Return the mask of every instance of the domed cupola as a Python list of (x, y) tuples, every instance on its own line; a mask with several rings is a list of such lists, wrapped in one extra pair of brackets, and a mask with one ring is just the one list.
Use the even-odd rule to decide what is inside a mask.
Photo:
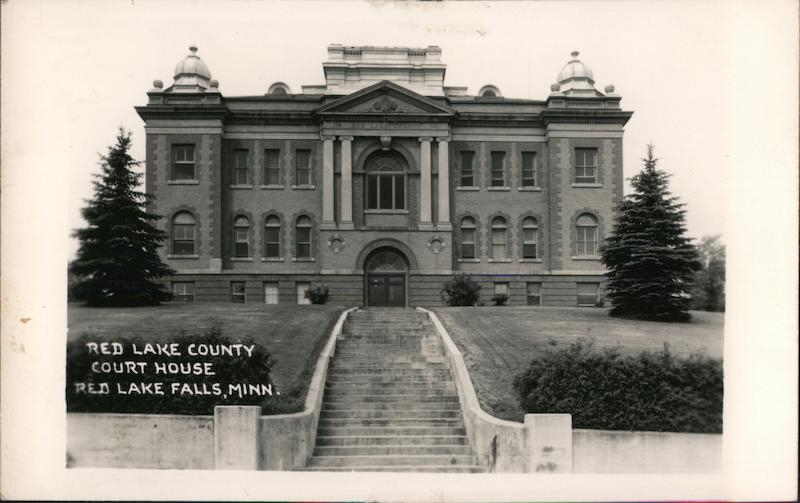
[(578, 59), (579, 52), (574, 50), (571, 54), (572, 58), (562, 69), (558, 76), (558, 84), (560, 88), (560, 92), (566, 95), (573, 95), (596, 96), (601, 95), (594, 87), (594, 83), (593, 74), (590, 68)]
[(190, 46), (190, 53), (177, 64), (175, 68), (173, 91), (186, 92), (196, 91), (197, 92), (202, 92), (216, 86), (212, 84), (218, 84), (211, 79), (211, 74), (209, 69), (205, 62), (196, 54), (198, 49), (196, 46)]

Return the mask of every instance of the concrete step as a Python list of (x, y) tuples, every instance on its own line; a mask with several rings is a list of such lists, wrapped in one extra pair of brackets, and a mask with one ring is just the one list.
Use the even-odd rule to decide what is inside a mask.
[(477, 465), (477, 460), (474, 456), (468, 455), (396, 455), (392, 456), (370, 455), (355, 455), (351, 456), (313, 456), (310, 461), (309, 466), (341, 467), (348, 466), (353, 467), (376, 466), (407, 466), (430, 465), (439, 466), (460, 465), (464, 466)]
[(471, 454), (469, 446), (465, 445), (357, 445), (353, 446), (319, 446), (314, 449), (313, 456), (394, 456), (403, 455), (407, 456), (416, 455), (431, 455), (450, 456), (469, 455)]
[(430, 435), (439, 436), (462, 436), (467, 435), (463, 426), (456, 427), (448, 426), (415, 426), (393, 427), (371, 426), (349, 426), (346, 427), (318, 428), (318, 436), (407, 436), (426, 436)]
[(459, 427), (463, 426), (462, 418), (448, 418), (423, 417), (419, 418), (374, 418), (344, 419), (319, 419), (319, 427), (328, 429), (352, 427), (394, 427), (398, 428), (416, 426), (423, 427), (428, 426)]
[(308, 467), (303, 470), (308, 471), (325, 471), (348, 472), (418, 472), (441, 473), (481, 473), (486, 472), (486, 469), (478, 466), (468, 465), (433, 465), (417, 466), (370, 466), (348, 467), (336, 467), (320, 466)]
[(427, 389), (418, 393), (405, 392), (395, 393), (383, 393), (370, 390), (355, 390), (325, 389), (325, 399), (329, 399), (332, 401), (344, 401), (348, 400), (355, 401), (371, 402), (376, 401), (437, 401), (447, 399), (459, 400), (456, 393), (453, 389)]
[(443, 390), (455, 391), (455, 385), (450, 381), (440, 380), (442, 381), (429, 380), (431, 381), (407, 382), (394, 381), (382, 382), (377, 381), (373, 382), (368, 381), (354, 382), (330, 382), (326, 383), (326, 389), (344, 392), (351, 392), (362, 393), (369, 391), (376, 393), (395, 393), (399, 391), (403, 393), (424, 393), (428, 391)]
[(397, 410), (326, 410), (321, 411), (320, 419), (394, 419), (425, 418), (429, 417), (438, 418), (461, 419), (461, 411), (457, 409), (429, 409), (417, 410), (399, 409)]
[(446, 399), (426, 402), (408, 400), (402, 401), (369, 402), (349, 400), (323, 400), (323, 406), (322, 410), (332, 411), (353, 410), (357, 409), (363, 411), (372, 410), (379, 411), (428, 410), (451, 410), (460, 409), (460, 403), (456, 400)]
[(467, 437), (456, 435), (408, 435), (396, 436), (389, 435), (385, 436), (336, 436), (316, 437), (316, 446), (344, 446), (367, 445), (423, 445), (427, 446), (434, 445), (467, 445)]

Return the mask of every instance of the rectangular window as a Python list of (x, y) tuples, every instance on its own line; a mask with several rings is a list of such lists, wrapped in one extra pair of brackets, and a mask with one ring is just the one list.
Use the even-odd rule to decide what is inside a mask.
[(278, 282), (264, 282), (264, 292), (265, 304), (279, 304), (279, 297)]
[(235, 257), (240, 258), (245, 257), (249, 257), (249, 235), (248, 228), (235, 228)]
[(281, 185), (280, 166), (280, 150), (276, 149), (267, 149), (265, 152), (265, 185)]
[(579, 226), (575, 228), (577, 236), (576, 243), (577, 248), (576, 255), (582, 257), (591, 257), (597, 255), (597, 234), (596, 227), (589, 227)]
[(311, 256), (310, 250), (311, 240), (311, 227), (296, 227), (296, 258), (310, 258)]
[(405, 175), (401, 174), (369, 174), (367, 177), (367, 209), (405, 210)]
[(597, 148), (575, 148), (575, 183), (597, 183)]
[(195, 180), (195, 168), (194, 145), (190, 144), (184, 145), (172, 145), (172, 167), (171, 180)]
[(577, 302), (578, 306), (591, 306), (593, 307), (597, 305), (597, 301), (599, 288), (599, 283), (577, 283)]
[(461, 258), (468, 259), (475, 259), (475, 229), (462, 229), (461, 234), (462, 232)]
[(505, 152), (491, 152), (491, 187), (506, 187), (505, 166), (504, 162), (505, 156)]
[(311, 304), (311, 301), (305, 297), (306, 290), (310, 287), (310, 282), (296, 282), (297, 304)]
[(474, 152), (470, 151), (461, 151), (461, 169), (460, 186), (465, 187), (471, 187), (475, 186), (474, 167), (473, 168)]
[(506, 229), (492, 229), (492, 258), (496, 260), (506, 259)]
[(233, 175), (232, 183), (235, 185), (248, 185), (248, 151), (244, 149), (236, 149), (234, 152)]
[(194, 286), (195, 286), (193, 282), (173, 282), (172, 285), (173, 296), (173, 300), (177, 302), (194, 302)]
[(509, 283), (505, 282), (495, 282), (494, 285), (494, 295), (509, 295)]
[(522, 187), (537, 187), (537, 161), (536, 152), (522, 152)]
[(296, 150), (295, 163), (296, 176), (295, 185), (304, 186), (312, 185), (311, 184), (310, 150)]
[(276, 226), (269, 226), (265, 228), (265, 258), (280, 258), (280, 227)]
[(533, 228), (523, 228), (523, 258), (533, 259), (537, 258), (537, 243), (538, 235), (537, 229)]
[(537, 282), (527, 282), (527, 306), (541, 306), (541, 283)]
[(195, 252), (195, 224), (173, 224), (173, 232), (174, 236), (173, 243), (173, 253), (177, 255), (193, 255)]
[(230, 290), (231, 294), (231, 303), (245, 303), (245, 282), (231, 282), (231, 286)]

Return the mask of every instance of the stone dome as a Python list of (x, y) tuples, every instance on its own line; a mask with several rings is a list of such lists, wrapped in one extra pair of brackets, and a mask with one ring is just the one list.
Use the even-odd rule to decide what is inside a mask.
[(198, 49), (196, 46), (190, 46), (190, 53), (177, 64), (175, 68), (174, 83), (175, 90), (181, 90), (185, 91), (192, 90), (204, 90), (210, 88), (211, 73), (205, 62), (196, 54)]
[(557, 81), (560, 86), (560, 92), (568, 94), (593, 94), (597, 92), (594, 87), (594, 82), (593, 73), (590, 68), (578, 59), (579, 52), (574, 50), (571, 54), (572, 58), (562, 69), (559, 74)]

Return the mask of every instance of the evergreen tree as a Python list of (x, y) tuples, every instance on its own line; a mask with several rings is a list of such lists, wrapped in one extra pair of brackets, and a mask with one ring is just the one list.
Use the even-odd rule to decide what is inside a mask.
[(78, 279), (73, 289), (76, 298), (87, 301), (91, 306), (131, 306), (154, 305), (171, 298), (171, 294), (155, 279), (175, 272), (162, 262), (157, 252), (160, 245), (167, 237), (165, 232), (157, 229), (151, 224), (161, 217), (146, 212), (146, 203), (150, 196), (137, 190), (141, 175), (132, 171), (133, 167), (140, 164), (130, 156), (131, 133), (120, 128), (115, 145), (109, 147), (107, 155), (101, 157), (102, 174), (96, 175), (94, 196), (81, 211), (89, 226), (73, 233), (81, 241), (77, 256), (70, 266), (70, 270)]
[(626, 196), (617, 209), (613, 234), (607, 240), (601, 251), (602, 261), (609, 270), (607, 296), (612, 306), (609, 314), (616, 316), (659, 321), (689, 321), (690, 293), (696, 270), (700, 267), (696, 248), (685, 235), (685, 212), (677, 197), (672, 196), (667, 187), (669, 175), (658, 169), (653, 145), (648, 145), (643, 170), (630, 179), (635, 192)]
[(726, 264), (725, 245), (720, 242), (720, 235), (715, 236), (704, 236), (698, 245), (698, 250), (703, 267), (696, 274), (692, 294), (692, 309), (719, 312), (725, 310), (725, 270)]

